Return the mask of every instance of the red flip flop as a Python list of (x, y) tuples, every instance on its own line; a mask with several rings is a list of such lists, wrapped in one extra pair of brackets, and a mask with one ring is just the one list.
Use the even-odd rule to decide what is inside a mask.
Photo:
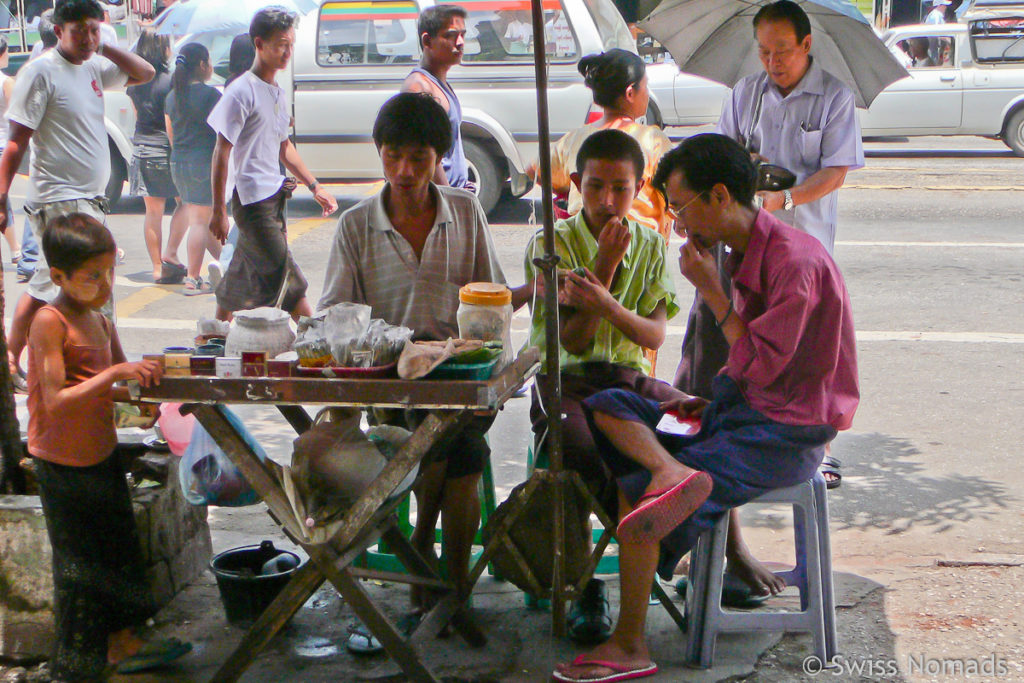
[(577, 667), (588, 666), (597, 666), (609, 669), (614, 673), (604, 676), (576, 678), (570, 678), (555, 670), (552, 675), (552, 680), (568, 683), (613, 683), (617, 681), (631, 680), (654, 675), (658, 672), (658, 667), (653, 662), (645, 666), (632, 667), (614, 662), (599, 660), (590, 660), (584, 659), (584, 655), (579, 655), (572, 661), (571, 666)]
[(625, 516), (620, 522), (617, 529), (617, 536), (620, 542), (639, 544), (657, 543), (691, 515), (709, 497), (713, 484), (712, 479), (707, 473), (698, 471), (669, 489), (654, 492), (641, 498), (635, 509)]

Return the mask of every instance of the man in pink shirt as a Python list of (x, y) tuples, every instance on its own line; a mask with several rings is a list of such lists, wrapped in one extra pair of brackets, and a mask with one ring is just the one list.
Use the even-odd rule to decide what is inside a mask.
[[(723, 514), (771, 490), (794, 485), (813, 477), (827, 444), (840, 430), (849, 428), (859, 401), (854, 330), (850, 302), (841, 273), (820, 241), (753, 207), (755, 172), (748, 154), (734, 140), (715, 133), (691, 137), (662, 158), (653, 182), (666, 196), (677, 232), (688, 238), (680, 250), (680, 269), (706, 301), (731, 348), (725, 369), (714, 379), (712, 402), (697, 396), (663, 405), (623, 390), (603, 391), (585, 401), (598, 447), (618, 486), (621, 595), (619, 620), (610, 640), (553, 673), (556, 680), (622, 680), (656, 673), (643, 633), (649, 592), (656, 571), (668, 579), (678, 561)], [(654, 430), (666, 410), (701, 419), (700, 432), (689, 436), (668, 436)], [(732, 251), (724, 267), (732, 282), (732, 299), (724, 292), (711, 248), (722, 242)]]

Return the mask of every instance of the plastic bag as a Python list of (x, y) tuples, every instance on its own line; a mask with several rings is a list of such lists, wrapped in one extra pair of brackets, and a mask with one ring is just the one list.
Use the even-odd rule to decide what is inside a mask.
[[(191, 504), (239, 507), (257, 504), (261, 499), (225, 453), (197, 420), (193, 428), (191, 439), (179, 465), (179, 481), (183, 495)], [(221, 408), (228, 420), (257, 455), (261, 462), (266, 460), (266, 454), (235, 414), (226, 408)]]
[(196, 420), (194, 416), (190, 413), (183, 416), (180, 412), (181, 403), (162, 403), (160, 407), (160, 413), (157, 423), (160, 437), (165, 440), (172, 453), (179, 457), (183, 456), (189, 445)]

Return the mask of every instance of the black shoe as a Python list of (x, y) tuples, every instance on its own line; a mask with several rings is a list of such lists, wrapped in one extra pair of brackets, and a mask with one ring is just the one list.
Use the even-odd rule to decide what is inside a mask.
[(606, 587), (603, 581), (592, 578), (585, 587), (579, 599), (573, 603), (568, 615), (568, 635), (572, 641), (582, 644), (591, 644), (603, 642), (610, 636), (612, 629), (612, 621)]

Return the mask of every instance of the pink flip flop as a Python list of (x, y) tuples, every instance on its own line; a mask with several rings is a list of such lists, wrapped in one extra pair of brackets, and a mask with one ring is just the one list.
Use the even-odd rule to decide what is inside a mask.
[(669, 489), (653, 492), (641, 498), (635, 508), (620, 521), (617, 530), (617, 536), (620, 542), (636, 544), (648, 544), (658, 542), (691, 515), (709, 497), (713, 484), (712, 479), (707, 473), (698, 471)]
[(577, 667), (586, 666), (600, 666), (611, 670), (615, 672), (606, 676), (578, 678), (569, 678), (558, 671), (552, 672), (552, 679), (566, 683), (610, 683), (636, 679), (651, 676), (658, 672), (658, 666), (653, 662), (648, 665), (634, 668), (619, 663), (601, 660), (590, 660), (584, 659), (584, 655), (579, 655), (572, 661), (571, 666)]

